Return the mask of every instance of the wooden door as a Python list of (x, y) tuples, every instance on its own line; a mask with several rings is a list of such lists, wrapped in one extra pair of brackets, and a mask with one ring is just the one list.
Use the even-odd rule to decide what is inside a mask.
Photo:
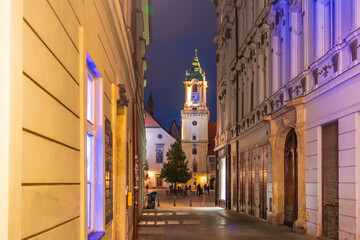
[(259, 174), (260, 202), (260, 207), (259, 205), (260, 213), (260, 217), (264, 219), (268, 218), (267, 217), (267, 203), (266, 205), (267, 199), (267, 146), (263, 146), (258, 150), (260, 151), (259, 156)]
[(323, 236), (333, 239), (338, 239), (339, 208), (338, 183), (339, 178), (338, 175), (338, 121), (322, 126), (322, 212)]
[(163, 186), (163, 179), (161, 177), (157, 177), (157, 186)]
[(284, 165), (285, 201), (285, 217), (284, 224), (292, 227), (292, 225), (297, 218), (298, 207), (297, 180), (297, 143), (296, 134), (293, 128), (288, 134), (286, 138), (284, 154)]

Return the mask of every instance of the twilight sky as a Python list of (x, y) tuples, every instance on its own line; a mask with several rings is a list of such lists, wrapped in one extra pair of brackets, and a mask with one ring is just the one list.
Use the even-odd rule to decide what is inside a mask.
[(212, 42), (216, 32), (215, 5), (212, 4), (211, 0), (153, 0), (153, 42), (148, 48), (146, 56), (148, 60), (148, 69), (145, 74), (148, 79), (148, 84), (145, 90), (145, 105), (147, 110), (147, 102), (151, 88), (154, 102), (154, 117), (168, 130), (174, 118), (179, 126), (181, 123), (181, 111), (183, 107), (185, 99), (185, 93), (183, 81), (185, 80), (185, 71), (190, 68), (192, 62), (194, 57), (194, 49), (198, 48), (198, 55), (201, 66), (205, 72), (208, 83), (207, 102), (210, 113), (210, 122), (216, 122), (216, 64), (215, 57), (216, 45)]

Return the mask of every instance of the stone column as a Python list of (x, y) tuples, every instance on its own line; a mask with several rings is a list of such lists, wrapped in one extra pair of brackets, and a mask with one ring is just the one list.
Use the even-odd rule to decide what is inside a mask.
[(305, 134), (305, 107), (303, 98), (298, 98), (293, 100), (286, 102), (287, 107), (294, 107), (296, 111), (296, 117), (295, 130), (297, 138), (297, 162), (298, 174), (297, 172), (298, 180), (298, 219), (294, 223), (293, 227), (293, 231), (299, 233), (306, 233), (306, 187), (305, 189), (306, 183), (306, 156), (305, 147), (306, 143)]

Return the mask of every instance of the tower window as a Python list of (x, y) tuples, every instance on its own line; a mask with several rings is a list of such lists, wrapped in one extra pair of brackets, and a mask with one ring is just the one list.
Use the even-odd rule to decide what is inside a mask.
[(192, 88), (193, 88), (192, 91), (194, 92), (198, 92), (198, 85), (194, 84)]
[(192, 139), (192, 140), (196, 140), (196, 134), (193, 134)]
[(195, 148), (192, 149), (192, 154), (195, 155), (197, 154), (197, 149)]

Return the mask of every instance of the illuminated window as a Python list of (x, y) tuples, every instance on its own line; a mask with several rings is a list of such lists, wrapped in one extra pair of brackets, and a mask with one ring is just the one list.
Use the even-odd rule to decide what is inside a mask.
[(95, 83), (93, 79), (93, 78), (89, 72), (87, 74), (87, 120), (92, 123), (94, 123), (94, 111), (95, 107), (94, 105), (95, 91), (94, 93), (95, 87), (94, 88)]
[(225, 197), (226, 191), (225, 186), (226, 188), (226, 159), (225, 157), (220, 160), (220, 197), (222, 200), (226, 200)]
[(163, 163), (163, 156), (164, 148), (164, 144), (156, 144), (156, 163)]
[(87, 166), (86, 170), (87, 188), (87, 214), (88, 212), (87, 219), (87, 226), (88, 232), (92, 231), (93, 229), (93, 217), (92, 219), (93, 211), (92, 206), (94, 189), (93, 191), (94, 183), (93, 185), (94, 179), (94, 137), (91, 133), (87, 132), (86, 143), (86, 160)]
[(86, 195), (87, 229), (89, 235), (95, 232), (104, 231), (103, 227), (104, 225), (104, 208), (103, 201), (99, 200), (104, 198), (104, 185), (94, 184), (97, 182), (104, 182), (104, 159), (103, 157), (104, 153), (102, 121), (102, 95), (97, 93), (100, 91), (102, 83), (100, 74), (97, 70), (95, 65), (88, 54), (87, 57), (87, 79), (86, 112), (87, 125), (86, 126), (86, 141), (85, 145), (86, 149)]
[(94, 195), (95, 189), (94, 190), (95, 183), (94, 185), (95, 178), (94, 180), (95, 156), (95, 82), (93, 77), (90, 72), (87, 72), (87, 123), (86, 148), (86, 169), (87, 191), (87, 226), (88, 234), (94, 230)]

